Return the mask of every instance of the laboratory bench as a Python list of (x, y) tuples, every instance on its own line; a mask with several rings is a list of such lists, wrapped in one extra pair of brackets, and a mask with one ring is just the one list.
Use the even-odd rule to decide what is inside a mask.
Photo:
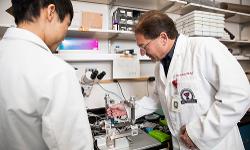
[[(124, 141), (124, 137), (123, 139), (116, 139), (115, 143), (119, 143), (117, 145), (121, 144), (128, 143), (129, 147), (126, 147), (118, 146), (114, 149), (116, 150), (123, 150), (127, 149), (132, 150), (157, 150), (166, 148), (170, 150), (172, 149), (171, 137), (164, 141), (158, 138), (158, 140), (150, 136), (146, 129), (144, 128), (140, 128), (139, 126), (138, 135), (132, 136), (128, 136)], [(95, 126), (96, 122), (100, 119), (105, 119), (106, 115), (105, 108), (97, 108), (95, 109), (89, 109), (87, 110), (89, 118), (89, 121), (91, 125), (91, 128), (94, 141), (94, 146), (95, 150), (103, 150), (108, 149), (106, 146), (106, 140), (105, 138), (106, 132), (105, 130), (101, 128), (99, 124)], [(142, 117), (136, 120), (136, 124), (142, 124), (146, 122), (147, 124), (151, 124), (151, 123), (155, 125), (155, 128), (159, 129), (159, 126), (156, 124), (156, 120), (151, 120), (148, 122), (145, 118), (145, 116)], [(166, 131), (169, 135), (171, 135), (169, 131), (170, 130)], [(160, 130), (163, 130), (162, 126)]]
[[(130, 140), (133, 141), (137, 141), (135, 142), (131, 142), (130, 145), (129, 149), (137, 150), (141, 149), (146, 150), (157, 150), (165, 148), (172, 149), (172, 145), (171, 138), (163, 142), (160, 142), (157, 140), (148, 135), (145, 130), (141, 129), (140, 129), (138, 135), (134, 137), (130, 136)], [(240, 121), (238, 124), (242, 138), (245, 148), (246, 149), (250, 149), (250, 112), (248, 111)], [(104, 115), (106, 114), (105, 109), (106, 108), (97, 108), (95, 109), (89, 109), (87, 110), (88, 114), (95, 114), (93, 115), (89, 115), (89, 120), (92, 125), (99, 119), (107, 117)], [(105, 130), (101, 130), (100, 128), (91, 126), (93, 136), (95, 141), (94, 144), (95, 146), (95, 150), (100, 150), (97, 146), (97, 142), (94, 137), (103, 136), (105, 135)], [(136, 124), (140, 124), (146, 121), (145, 116), (142, 117), (136, 120)], [(168, 133), (170, 135), (171, 135), (169, 131)]]

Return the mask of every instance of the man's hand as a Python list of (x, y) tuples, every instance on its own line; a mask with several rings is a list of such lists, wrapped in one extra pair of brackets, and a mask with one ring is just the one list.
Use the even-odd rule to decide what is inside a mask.
[(196, 145), (193, 143), (191, 139), (188, 135), (186, 131), (186, 126), (185, 125), (181, 127), (180, 132), (180, 138), (183, 143), (190, 149), (192, 150), (197, 149), (198, 149)]
[(111, 117), (120, 117), (126, 115), (127, 115), (127, 113), (124, 105), (122, 104), (117, 104), (110, 106), (107, 110), (107, 115)]

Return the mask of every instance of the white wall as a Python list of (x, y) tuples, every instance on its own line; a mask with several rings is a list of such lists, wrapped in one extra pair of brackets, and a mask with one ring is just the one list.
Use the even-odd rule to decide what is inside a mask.
[[(80, 79), (83, 74), (84, 76), (85, 70), (85, 68), (95, 68), (99, 70), (100, 72), (104, 70), (107, 74), (104, 76), (103, 80), (112, 78), (112, 61), (105, 61), (101, 62), (97, 61), (99, 62), (71, 62), (70, 64), (75, 67), (78, 68), (77, 73), (78, 78)], [(143, 81), (135, 82), (130, 81), (132, 82), (120, 82), (120, 84), (124, 93), (124, 94), (127, 99), (131, 96), (136, 96), (138, 99), (142, 97), (147, 94), (147, 82)], [(108, 92), (104, 91), (99, 85), (95, 84), (89, 97), (86, 98), (87, 107), (89, 108), (93, 108), (104, 107), (104, 97), (107, 92), (108, 95)], [(147, 61), (141, 61), (141, 73), (140, 71), (141, 76), (153, 76), (154, 74), (154, 63), (151, 62), (146, 60)], [(101, 83), (102, 86), (108, 90), (113, 92), (122, 97), (121, 91), (120, 90), (116, 83)], [(148, 84), (149, 92), (152, 93), (153, 82)], [(119, 101), (120, 99), (115, 96), (111, 94), (109, 96), (115, 100)]]
[(242, 2), (242, 4), (246, 5), (250, 5), (250, 0), (241, 0)]
[[(70, 64), (76, 68), (78, 68), (77, 73), (78, 78), (80, 79), (82, 75), (84, 75), (86, 67), (87, 68), (94, 68), (98, 69), (99, 72), (104, 71), (107, 73), (104, 77), (103, 80), (112, 79), (112, 61), (99, 61), (97, 62), (71, 62)], [(139, 82), (120, 82), (121, 85), (124, 93), (125, 97), (128, 98), (131, 96), (135, 96), (140, 99), (143, 95), (147, 95), (147, 90), (146, 86), (147, 82), (141, 81)], [(104, 105), (104, 101), (103, 99), (106, 92), (101, 88), (97, 85), (94, 85), (91, 94), (87, 99), (86, 97), (88, 109), (89, 108), (103, 107)], [(146, 60), (142, 61), (140, 61), (141, 66), (141, 70), (140, 71), (141, 76), (154, 76), (154, 63), (150, 61)], [(108, 90), (116, 93), (121, 97), (123, 96), (122, 95), (119, 88), (116, 83), (102, 83), (100, 84)], [(118, 98), (113, 95), (109, 95), (112, 97), (116, 100), (120, 100)], [(153, 89), (151, 88), (152, 84), (150, 82), (149, 86), (149, 90)]]
[(246, 40), (250, 41), (250, 35), (249, 37), (250, 33), (250, 24), (246, 25), (245, 26), (241, 31), (241, 36), (242, 40)]
[(7, 10), (11, 5), (11, 0), (1, 0), (0, 3), (0, 19), (1, 17), (0, 21), (0, 25), (11, 25), (9, 24), (13, 25), (15, 24), (14, 22), (14, 18), (4, 10)]

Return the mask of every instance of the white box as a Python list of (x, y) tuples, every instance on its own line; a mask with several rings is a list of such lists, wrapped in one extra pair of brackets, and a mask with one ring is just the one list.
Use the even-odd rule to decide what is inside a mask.
[(113, 77), (114, 79), (131, 78), (136, 78), (140, 77), (140, 64), (139, 59), (135, 56), (125, 56), (123, 57), (117, 58), (113, 60)]

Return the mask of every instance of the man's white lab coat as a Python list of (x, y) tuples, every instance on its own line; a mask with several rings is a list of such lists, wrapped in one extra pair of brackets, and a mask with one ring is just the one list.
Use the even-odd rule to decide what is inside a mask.
[[(158, 63), (156, 66), (155, 77), (156, 75), (156, 95), (160, 101), (163, 110), (168, 123), (169, 128), (173, 136), (173, 145), (174, 149), (188, 149), (180, 140), (179, 136), (180, 128), (185, 124), (189, 136), (200, 150), (240, 150), (244, 149), (240, 134), (236, 123), (241, 119), (249, 107), (250, 101), (250, 91), (248, 79), (240, 65), (234, 57), (230, 53), (224, 45), (214, 38), (192, 37), (187, 37), (183, 35), (180, 35), (177, 41), (172, 60), (168, 72), (167, 78), (166, 78), (162, 64)], [(137, 116), (141, 116), (144, 112), (148, 113), (157, 107), (157, 103), (151, 99), (147, 98), (137, 102)]]
[(0, 130), (0, 150), (44, 150), (49, 149), (72, 150), (88, 150), (93, 149), (92, 137), (83, 97), (81, 94), (79, 82), (76, 77), (74, 69), (69, 65), (52, 54), (49, 49), (39, 37), (32, 33), (26, 30), (17, 28), (9, 28), (0, 43)]

